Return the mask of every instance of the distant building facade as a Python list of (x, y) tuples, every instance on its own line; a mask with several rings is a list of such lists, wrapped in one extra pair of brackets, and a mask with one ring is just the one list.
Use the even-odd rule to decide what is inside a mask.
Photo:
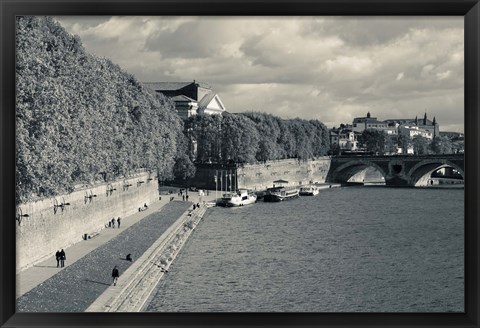
[(423, 119), (418, 119), (417, 117), (414, 119), (389, 119), (385, 120), (388, 124), (395, 125), (398, 130), (405, 133), (413, 138), (417, 135), (420, 135), (428, 139), (432, 139), (440, 136), (439, 125), (435, 117), (431, 121), (427, 117), (427, 113), (425, 113)]
[(417, 136), (420, 136), (425, 138), (431, 140), (434, 138), (432, 131), (428, 129), (424, 129), (419, 127), (415, 125), (401, 125), (398, 127), (398, 131), (399, 135), (404, 135), (412, 139)]
[(179, 116), (184, 120), (191, 116), (199, 114), (220, 115), (226, 111), (226, 109), (218, 94), (214, 92), (208, 83), (201, 82), (196, 82), (195, 80), (192, 82), (144, 82), (143, 85), (170, 98), (174, 103)]
[(355, 132), (361, 133), (365, 130), (369, 129), (384, 130), (388, 130), (388, 123), (382, 121), (378, 121), (376, 117), (371, 117), (371, 115), (369, 111), (365, 117), (355, 117), (352, 123), (352, 130)]
[(352, 128), (354, 132), (362, 133), (364, 130), (373, 129), (383, 131), (388, 135), (396, 135), (403, 134), (412, 138), (419, 135), (428, 139), (432, 139), (440, 135), (439, 130), (439, 125), (434, 117), (432, 121), (427, 118), (427, 113), (424, 114), (424, 118), (419, 120), (418, 118), (412, 119), (388, 119), (380, 122), (376, 117), (372, 117), (369, 111), (365, 117), (357, 117), (353, 119)]
[(410, 141), (408, 144), (404, 144), (405, 150), (397, 145), (397, 152), (410, 154), (414, 152), (412, 141), (416, 136), (420, 136), (426, 139), (431, 140), (440, 136), (439, 125), (435, 118), (429, 120), (425, 112), (423, 119), (394, 119), (389, 119), (381, 121), (374, 117), (369, 112), (363, 117), (354, 117), (352, 124), (341, 124), (339, 128), (334, 128), (330, 130), (330, 141), (332, 146), (340, 150), (356, 151), (363, 150), (362, 145), (357, 141), (359, 136), (363, 131), (371, 129), (381, 131), (391, 137), (398, 136), (407, 136)]
[(330, 132), (330, 141), (331, 145), (336, 145), (341, 150), (345, 150), (354, 151), (358, 150), (358, 146), (357, 135), (359, 134), (349, 129), (343, 128), (333, 129)]
[[(144, 86), (162, 94), (169, 98), (174, 102), (177, 112), (181, 119), (186, 120), (190, 117), (198, 114), (217, 115), (221, 115), (227, 110), (217, 93), (212, 90), (211, 86), (203, 82), (196, 82), (195, 80), (192, 82), (143, 82)], [(195, 158), (197, 154), (197, 141), (190, 135), (189, 150), (189, 155), (191, 158)]]

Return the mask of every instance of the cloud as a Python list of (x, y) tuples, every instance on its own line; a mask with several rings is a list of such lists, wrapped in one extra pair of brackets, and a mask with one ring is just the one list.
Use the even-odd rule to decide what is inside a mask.
[(426, 109), (442, 124), (458, 127), (463, 124), (463, 88), (464, 70), (463, 17), (145, 17), (137, 17), (58, 17), (59, 22), (70, 31), (80, 36), (87, 50), (100, 56), (109, 58), (142, 81), (206, 81), (214, 87), (230, 111), (262, 110), (284, 117), (296, 116), (319, 119), (332, 126), (350, 122), (356, 116), (363, 116), (368, 111), (380, 118), (409, 116), (414, 117)]

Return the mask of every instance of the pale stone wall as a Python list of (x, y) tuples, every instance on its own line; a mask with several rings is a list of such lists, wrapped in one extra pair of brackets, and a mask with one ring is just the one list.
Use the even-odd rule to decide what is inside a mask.
[[(188, 185), (195, 186), (200, 189), (221, 190), (228, 190), (237, 188), (245, 188), (257, 190), (263, 190), (273, 186), (273, 181), (281, 179), (289, 181), (289, 185), (294, 185), (307, 184), (311, 182), (316, 183), (325, 183), (328, 172), (330, 168), (331, 158), (327, 156), (313, 160), (299, 161), (292, 159), (270, 161), (260, 164), (247, 164), (240, 166), (236, 169), (237, 182), (234, 181), (235, 171), (235, 167), (224, 167), (214, 164), (197, 166), (195, 177), (189, 181)], [(230, 181), (227, 177), (228, 173), (233, 177)], [(218, 178), (216, 185), (215, 183), (215, 177), (216, 173)]]
[[(75, 191), (71, 193), (20, 205), (22, 213), (29, 216), (21, 219), (19, 224), (17, 220), (16, 239), (16, 268), (18, 272), (39, 262), (52, 255), (58, 250), (72, 245), (82, 240), (84, 234), (91, 234), (105, 228), (113, 217), (123, 217), (133, 214), (146, 203), (151, 204), (159, 199), (158, 186), (158, 180), (154, 177), (145, 172), (140, 172), (126, 179), (119, 180), (109, 184), (105, 183)], [(58, 206), (55, 214), (54, 209), (55, 199), (58, 204), (69, 203), (63, 210)], [(97, 196), (90, 199), (84, 196), (93, 194)], [(112, 188), (117, 190), (107, 193)]]
[(288, 185), (301, 185), (311, 183), (324, 183), (329, 170), (331, 161), (329, 157), (324, 157), (317, 159), (304, 162), (293, 159), (274, 161), (269, 161), (264, 164), (258, 164), (248, 165), (238, 168), (237, 174), (238, 188), (247, 188), (257, 190), (263, 190), (273, 186), (273, 181), (278, 180), (285, 180), (289, 182)]

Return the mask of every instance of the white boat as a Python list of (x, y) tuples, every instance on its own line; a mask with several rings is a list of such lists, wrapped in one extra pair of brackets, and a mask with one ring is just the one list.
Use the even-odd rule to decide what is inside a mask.
[(318, 187), (311, 185), (307, 186), (305, 186), (300, 188), (299, 195), (304, 196), (313, 196), (318, 195), (319, 191)]
[(264, 202), (278, 202), (286, 200), (294, 199), (299, 197), (299, 189), (294, 186), (285, 186), (289, 182), (281, 179), (272, 182), (274, 183), (273, 188), (268, 188), (263, 198)]
[(237, 191), (238, 192), (224, 194), (221, 202), (223, 206), (232, 207), (242, 206), (246, 205), (253, 204), (256, 202), (257, 198), (256, 194), (250, 190), (245, 189), (241, 189)]
[(293, 199), (298, 197), (299, 195), (299, 189), (295, 187), (290, 187), (288, 188), (286, 187), (281, 186), (279, 187), (268, 188), (264, 197), (263, 198), (265, 202), (279, 202), (281, 201)]
[(214, 201), (209, 201), (211, 202), (206, 202), (205, 205), (208, 209), (210, 207), (214, 207), (216, 206), (216, 202)]

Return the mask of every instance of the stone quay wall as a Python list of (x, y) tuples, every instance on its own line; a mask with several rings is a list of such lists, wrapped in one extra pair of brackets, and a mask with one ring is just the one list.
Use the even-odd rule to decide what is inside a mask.
[[(259, 191), (273, 186), (273, 181), (278, 180), (285, 180), (289, 182), (288, 185), (301, 185), (311, 183), (324, 183), (329, 170), (331, 161), (330, 157), (321, 157), (313, 160), (303, 161), (291, 159), (272, 161), (256, 164), (247, 164), (236, 167), (232, 166), (208, 165), (197, 165), (196, 176), (188, 183), (200, 189), (221, 190), (226, 190), (242, 188), (252, 189)], [(217, 175), (217, 183), (215, 183), (215, 175)]]
[[(71, 193), (19, 205), (20, 212), (29, 217), (17, 217), (16, 240), (16, 269), (17, 273), (53, 255), (57, 250), (68, 247), (83, 240), (85, 235), (94, 235), (108, 226), (108, 221), (113, 218), (124, 217), (134, 213), (145, 204), (151, 204), (159, 199), (158, 178), (144, 171), (133, 174), (127, 178), (107, 183), (99, 183), (92, 186), (83, 187)], [(62, 207), (66, 203), (70, 204)]]
[(259, 191), (273, 186), (273, 181), (280, 180), (289, 181), (283, 185), (297, 186), (312, 183), (324, 183), (330, 167), (330, 157), (323, 157), (314, 160), (300, 161), (294, 159), (271, 161), (261, 164), (246, 165), (237, 169), (237, 178), (238, 188), (246, 188)]

